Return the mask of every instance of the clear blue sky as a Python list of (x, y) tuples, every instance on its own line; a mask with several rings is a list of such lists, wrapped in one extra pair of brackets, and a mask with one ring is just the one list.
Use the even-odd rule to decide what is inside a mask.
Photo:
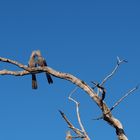
[[(27, 65), (30, 54), (33, 50), (40, 49), (43, 55), (47, 60), (49, 66), (57, 70), (70, 73), (80, 78), (91, 85), (91, 80), (100, 82), (115, 66), (117, 56), (127, 59), (129, 63), (122, 65), (117, 73), (105, 86), (107, 89), (107, 96), (105, 100), (110, 107), (118, 99), (127, 91), (140, 83), (140, 1), (120, 0), (116, 1), (108, 0), (93, 1), (73, 0), (69, 1), (63, 0), (50, 0), (52, 1), (42, 0), (38, 1), (34, 0), (0, 0), (0, 57), (7, 57)], [(31, 77), (30, 75), (22, 77), (4, 76), (0, 76), (0, 83), (1, 87), (0, 98), (0, 140), (54, 140), (56, 139), (65, 140), (65, 133), (68, 129), (66, 124), (62, 119), (58, 112), (58, 108), (64, 111), (74, 123), (77, 127), (77, 123), (75, 113), (75, 107), (73, 103), (69, 102), (67, 98), (69, 93), (74, 87), (74, 85), (66, 81), (59, 79), (53, 77), (54, 81), (54, 85), (48, 85), (43, 73), (37, 76), (39, 87), (36, 91), (31, 89)], [(93, 121), (92, 118), (98, 117), (101, 113), (96, 105), (85, 93), (80, 90), (78, 90), (74, 96), (81, 104), (80, 108), (81, 112), (81, 118), (90, 137), (97, 140), (105, 139), (112, 140), (117, 139), (114, 130), (103, 121)], [(140, 97), (139, 90), (130, 96), (113, 111), (113, 114), (122, 121), (125, 131), (129, 138), (129, 139), (136, 140), (140, 139), (139, 131), (140, 121), (139, 101)], [(4, 63), (0, 63), (0, 68), (3, 69), (20, 70), (18, 68)]]

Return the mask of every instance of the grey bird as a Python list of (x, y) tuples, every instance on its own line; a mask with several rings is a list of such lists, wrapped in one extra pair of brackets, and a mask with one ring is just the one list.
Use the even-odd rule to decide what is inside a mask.
[[(36, 52), (36, 64), (41, 67), (47, 66), (47, 62), (46, 61), (42, 56), (40, 51), (38, 49)], [(49, 84), (52, 84), (53, 82), (52, 78), (51, 78), (50, 74), (46, 73), (46, 76)]]
[[(31, 55), (29, 60), (28, 65), (30, 68), (36, 67), (35, 56), (35, 52), (33, 51)], [(34, 74), (32, 74), (32, 89), (37, 89), (37, 84), (36, 75)]]

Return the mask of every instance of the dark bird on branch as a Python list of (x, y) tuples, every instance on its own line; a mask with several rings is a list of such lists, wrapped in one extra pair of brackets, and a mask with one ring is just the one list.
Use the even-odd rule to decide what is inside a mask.
[[(36, 64), (41, 67), (47, 66), (47, 64), (46, 60), (42, 57), (41, 53), (38, 49), (36, 52)], [(49, 84), (53, 83), (53, 81), (51, 77), (51, 75), (46, 72), (46, 76)]]
[[(36, 67), (35, 56), (35, 52), (33, 51), (31, 55), (29, 60), (28, 65), (30, 68)], [(32, 87), (33, 89), (37, 89), (37, 84), (36, 75), (34, 74), (32, 74)]]

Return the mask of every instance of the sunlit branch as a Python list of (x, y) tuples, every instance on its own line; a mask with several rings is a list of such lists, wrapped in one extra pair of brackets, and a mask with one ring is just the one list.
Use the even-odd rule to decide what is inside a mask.
[(126, 97), (133, 93), (135, 93), (133, 92), (139, 88), (139, 86), (137, 86), (127, 92), (124, 96), (117, 101), (110, 109), (108, 112), (96, 118), (92, 119), (93, 120), (98, 120), (103, 119), (104, 115), (106, 115), (112, 111), (113, 111), (113, 109), (119, 105)]
[(120, 60), (119, 56), (118, 58), (117, 56), (117, 64), (111, 73), (104, 78), (100, 85), (101, 86), (115, 74), (121, 64), (125, 62), (126, 64), (127, 61), (123, 59), (124, 60)]
[(102, 102), (105, 98), (106, 93), (106, 89), (98, 83), (92, 81), (91, 80), (92, 84), (96, 85), (92, 88), (95, 89), (93, 88), (97, 87), (97, 96), (101, 91), (102, 97), (101, 95), (101, 100)]
[(138, 86), (135, 87), (127, 92), (124, 96), (117, 101), (111, 108), (110, 111), (111, 111), (117, 106), (128, 96), (133, 93), (134, 93), (134, 91), (138, 89)]
[[(31, 68), (27, 66), (12, 60), (0, 57), (0, 61), (10, 63), (14, 65), (19, 67), (20, 68), (24, 70), (22, 71), (16, 71), (2, 70), (0, 71), (0, 75), (6, 75), (21, 76), (30, 74), (35, 73), (35, 74), (43, 72), (46, 72), (58, 78), (60, 78), (69, 81), (74, 84), (78, 87), (82, 89), (92, 100), (93, 101), (96, 103), (103, 113), (103, 120), (104, 120), (114, 128), (115, 128), (117, 137), (118, 137), (118, 140), (127, 140), (127, 138), (123, 129), (122, 125), (120, 121), (114, 117), (113, 117), (112, 113), (111, 113), (109, 108), (105, 102), (101, 100), (101, 99), (93, 89), (84, 81), (78, 78), (73, 75), (68, 73), (60, 72), (51, 68), (47, 66), (47, 67), (36, 67)], [(89, 140), (87, 136), (85, 139), (83, 132), (84, 131), (79, 130), (73, 126), (71, 122), (70, 122), (62, 111), (60, 111), (60, 113), (65, 121), (66, 121), (69, 127), (79, 136), (85, 140)], [(103, 86), (103, 84), (115, 73), (119, 66), (122, 62), (126, 62), (125, 60), (121, 60), (118, 58), (117, 66), (115, 68), (111, 74), (106, 77), (100, 85), (102, 88)], [(78, 106), (79, 108), (79, 105)]]
[(0, 57), (0, 61), (9, 63), (19, 67), (20, 68), (25, 69), (23, 70), (28, 70), (28, 67), (27, 66), (20, 63), (16, 61), (14, 61), (10, 59)]
[(78, 136), (83, 137), (84, 136), (82, 131), (78, 129), (75, 127), (74, 126), (68, 119), (64, 113), (60, 110), (59, 111), (62, 117), (68, 125), (68, 127), (74, 131)]
[(73, 101), (76, 105), (76, 109), (77, 117), (80, 127), (86, 138), (87, 137), (89, 139), (87, 134), (81, 121), (81, 119), (79, 109), (79, 102), (78, 102), (74, 99), (71, 97), (73, 93), (77, 90), (77, 86), (70, 94), (69, 96), (69, 100)]

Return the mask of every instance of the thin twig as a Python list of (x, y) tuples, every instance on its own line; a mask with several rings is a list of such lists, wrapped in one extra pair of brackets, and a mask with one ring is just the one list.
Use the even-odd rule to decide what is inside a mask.
[(136, 90), (137, 90), (139, 86), (137, 86), (127, 92), (124, 96), (117, 101), (111, 108), (110, 111), (111, 111), (122, 102), (125, 98), (131, 94)]
[(102, 102), (105, 98), (106, 93), (106, 89), (98, 83), (91, 81), (91, 83), (95, 85), (93, 88), (93, 90), (96, 86), (97, 88), (97, 95), (99, 95), (100, 91), (102, 95), (101, 98)]
[(85, 130), (81, 120), (79, 109), (79, 102), (78, 102), (74, 99), (71, 97), (74, 92), (79, 88), (77, 87), (70, 93), (69, 98), (69, 100), (73, 101), (76, 105), (76, 109), (77, 117), (80, 127), (86, 138), (88, 138), (88, 140), (89, 140), (89, 138)]
[(108, 112), (102, 115), (97, 118), (91, 120), (98, 120), (103, 119), (104, 115), (106, 115), (110, 113), (112, 110), (113, 112), (113, 109), (121, 103), (125, 98), (131, 94), (140, 87), (138, 86), (135, 87), (127, 92), (124, 96), (119, 99), (110, 109)]
[(79, 136), (83, 136), (83, 132), (80, 130), (74, 127), (74, 126), (68, 119), (64, 113), (60, 110), (59, 111), (63, 119), (65, 120), (69, 127), (70, 128)]
[(70, 98), (68, 99), (76, 103), (78, 102), (76, 101), (72, 98), (71, 97), (74, 92), (77, 92), (75, 91), (79, 88), (77, 87), (75, 87), (70, 93), (68, 98)]
[(92, 81), (90, 82), (94, 85), (96, 86), (92, 87), (93, 91), (96, 87), (97, 89), (97, 95), (99, 95), (100, 91), (99, 87), (98, 89), (99, 83)]
[(126, 64), (127, 61), (123, 59), (124, 60), (120, 60), (119, 56), (118, 58), (117, 56), (117, 64), (111, 73), (104, 78), (100, 85), (101, 86), (115, 74), (121, 64), (125, 62)]
[(83, 136), (72, 136), (70, 131), (67, 131), (66, 136), (66, 140), (70, 140), (80, 138), (86, 138)]
[(100, 116), (100, 117), (92, 119), (93, 120), (99, 120), (103, 119), (103, 115)]
[(76, 111), (79, 124), (81, 128), (82, 132), (85, 132), (85, 130), (82, 124), (79, 111), (79, 102), (78, 102), (74, 99), (71, 97), (74, 92), (79, 88), (77, 87), (70, 93), (69, 98), (69, 100), (73, 101), (76, 105)]
[(91, 81), (95, 86), (94, 85), (93, 89), (97, 87), (97, 94), (98, 96), (101, 91), (102, 94), (102, 98), (101, 96), (102, 102), (104, 100), (106, 92), (105, 88), (103, 86), (104, 83), (108, 80), (115, 74), (119, 67), (123, 62), (127, 62), (127, 61), (123, 59), (124, 60), (120, 60), (120, 59), (117, 55), (117, 64), (113, 70), (110, 74), (106, 76), (100, 84), (95, 82)]

